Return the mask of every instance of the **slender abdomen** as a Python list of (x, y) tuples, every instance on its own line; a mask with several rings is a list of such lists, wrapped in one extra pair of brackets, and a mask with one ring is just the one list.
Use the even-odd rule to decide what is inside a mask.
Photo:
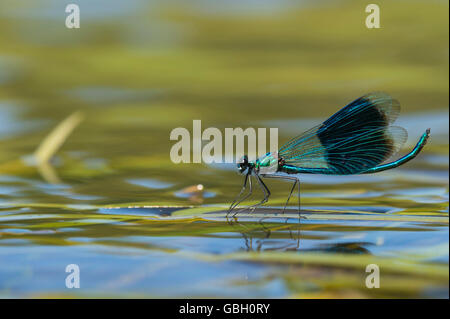
[[(430, 129), (427, 129), (425, 133), (421, 137), (416, 145), (412, 151), (406, 155), (395, 161), (370, 168), (369, 169), (353, 173), (354, 174), (366, 174), (379, 172), (394, 168), (400, 166), (416, 157), (420, 152), (425, 145), (429, 137)], [(298, 167), (290, 165), (281, 165), (277, 171), (283, 172), (289, 174), (300, 174), (304, 173), (309, 174), (316, 174), (339, 175), (349, 175), (347, 174), (340, 174), (339, 172), (329, 168), (306, 168)]]
[(423, 134), (418, 142), (412, 151), (406, 155), (397, 160), (393, 162), (377, 166), (369, 169), (361, 173), (362, 174), (374, 173), (379, 172), (397, 167), (411, 160), (417, 156), (425, 145), (429, 137), (430, 131), (429, 127), (424, 134)]

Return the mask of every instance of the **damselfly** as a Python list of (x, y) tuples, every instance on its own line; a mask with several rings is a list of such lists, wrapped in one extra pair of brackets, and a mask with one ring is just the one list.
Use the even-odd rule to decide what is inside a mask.
[[(274, 178), (288, 180), (294, 182), (283, 210), (284, 212), (296, 186), (298, 191), (298, 210), (300, 215), (300, 179), (294, 174), (315, 174), (344, 175), (376, 173), (397, 167), (416, 157), (426, 143), (431, 129), (427, 129), (411, 152), (397, 160), (382, 164), (394, 154), (399, 151), (407, 139), (407, 132), (404, 128), (391, 125), (399, 115), (400, 105), (398, 101), (383, 93), (370, 93), (355, 100), (343, 108), (321, 124), (312, 128), (287, 142), (276, 152), (268, 153), (255, 161), (249, 161), (246, 154), (237, 164), (240, 173), (245, 174), (244, 182), (240, 192), (229, 208), (227, 216), (243, 201), (252, 194), (252, 177), (256, 177), (256, 181), (263, 192), (264, 196), (260, 202), (247, 208), (253, 209), (267, 202), (271, 193), (262, 178)], [(248, 184), (250, 190), (246, 195), (242, 196)]]

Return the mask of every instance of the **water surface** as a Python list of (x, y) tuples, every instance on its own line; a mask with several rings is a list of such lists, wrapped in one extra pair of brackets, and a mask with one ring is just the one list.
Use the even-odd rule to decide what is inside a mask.
[[(204, 1), (181, 2), (111, 1), (104, 5), (81, 0), (82, 29), (70, 31), (63, 26), (64, 7), (57, 1), (1, 1), (0, 12), (0, 297), (231, 297), (306, 298), (429, 297), (448, 298), (448, 164), (448, 3), (419, 1), (406, 5), (401, 1), (381, 1), (384, 29), (368, 31), (363, 24), (365, 7), (356, 1), (341, 1), (341, 7), (310, 2), (271, 2), (235, 1), (214, 5)], [(397, 169), (373, 175), (351, 176), (301, 176), (302, 220), (293, 208), (281, 214), (290, 184), (268, 180), (273, 195), (265, 208), (240, 213), (236, 219), (226, 219), (225, 210), (238, 192), (243, 181), (233, 165), (175, 164), (170, 161), (170, 131), (177, 127), (192, 128), (192, 120), (201, 119), (203, 127), (278, 127), (280, 144), (322, 121), (354, 98), (371, 91), (386, 91), (401, 101), (402, 109), (398, 124), (408, 129), (409, 138), (401, 153), (409, 151), (427, 127), (431, 127), (431, 139), (417, 159)], [(32, 154), (53, 128), (74, 111), (81, 111), (85, 117), (46, 167), (37, 165)], [(76, 264), (80, 267), (81, 289), (66, 289), (66, 265)], [(379, 265), (381, 277), (380, 289), (368, 289), (365, 284), (368, 264)], [(326, 20), (347, 22), (330, 27)], [(256, 191), (252, 201), (258, 200), (262, 194)]]

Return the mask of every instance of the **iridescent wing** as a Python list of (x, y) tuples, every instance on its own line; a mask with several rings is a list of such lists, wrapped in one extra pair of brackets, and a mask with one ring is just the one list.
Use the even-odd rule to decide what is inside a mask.
[(298, 167), (315, 169), (320, 168), (323, 174), (356, 174), (362, 172), (383, 162), (399, 150), (407, 139), (407, 132), (403, 127), (391, 126), (400, 112), (400, 104), (385, 93), (371, 93), (361, 97), (350, 103), (321, 124), (292, 139), (279, 149), (279, 156), (284, 159), (286, 164)]

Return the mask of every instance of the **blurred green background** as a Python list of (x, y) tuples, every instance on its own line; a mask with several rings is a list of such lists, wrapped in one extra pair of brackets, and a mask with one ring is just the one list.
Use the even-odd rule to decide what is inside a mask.
[[(209, 1), (79, 0), (81, 29), (69, 29), (64, 26), (66, 2), (51, 0), (25, 1), (3, 0), (0, 6), (0, 259), (0, 296), (70, 295), (57, 278), (43, 275), (54, 269), (63, 273), (69, 255), (95, 272), (114, 262), (122, 266), (93, 277), (91, 286), (78, 293), (82, 296), (99, 295), (173, 297), (197, 296), (288, 297), (448, 297), (448, 1), (377, 1), (381, 11), (381, 29), (366, 29), (365, 1)], [(243, 220), (245, 227), (230, 227), (216, 211), (232, 201), (243, 179), (227, 166), (171, 163), (169, 133), (176, 127), (192, 128), (192, 119), (201, 119), (203, 127), (279, 127), (280, 144), (323, 120), (354, 99), (371, 91), (386, 91), (401, 102), (402, 110), (398, 123), (408, 129), (409, 138), (404, 151), (411, 147), (427, 127), (431, 127), (431, 141), (417, 159), (394, 171), (373, 176), (336, 178), (319, 176), (302, 177), (303, 206), (315, 212), (304, 223), (299, 248), (287, 253), (285, 246), (296, 242), (283, 226), (297, 222), (272, 220), (272, 238), (267, 238), (256, 217)], [(57, 124), (78, 110), (85, 116), (45, 168), (35, 163), (31, 155)], [(392, 272), (384, 288), (368, 290), (363, 286), (364, 264), (372, 257)], [(170, 210), (104, 210), (108, 207), (175, 205), (198, 207), (175, 214)], [(270, 182), (274, 195), (269, 205), (281, 205), (290, 186)], [(246, 254), (250, 236), (260, 240), (260, 255)], [(188, 257), (187, 273), (165, 278), (162, 274), (177, 272), (176, 264), (185, 264)], [(114, 285), (114, 278), (129, 273), (138, 274), (137, 279)], [(224, 254), (224, 260), (212, 261), (200, 254)], [(107, 250), (120, 248), (132, 261)], [(149, 273), (146, 264), (159, 265)], [(272, 260), (288, 264), (275, 267)], [(400, 261), (408, 267), (393, 268)], [(251, 257), (255, 263), (239, 261)], [(281, 251), (280, 255), (270, 255), (273, 250)]]

